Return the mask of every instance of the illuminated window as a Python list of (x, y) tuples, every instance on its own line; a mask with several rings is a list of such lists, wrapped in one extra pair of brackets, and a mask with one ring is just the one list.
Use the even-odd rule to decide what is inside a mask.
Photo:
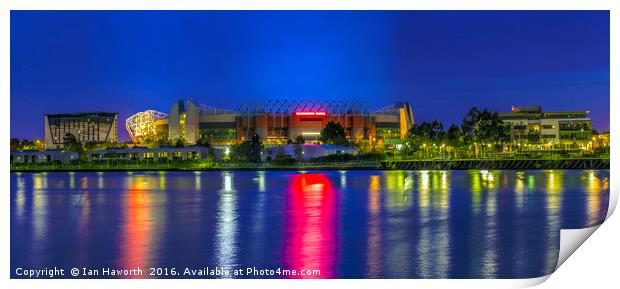
[(198, 155), (198, 153), (194, 151), (191, 151), (187, 153), (187, 158), (191, 160), (195, 160), (199, 158)]
[(179, 125), (180, 123), (180, 128), (179, 135), (180, 139), (185, 139), (185, 129), (186, 115), (187, 117), (186, 113), (181, 113), (180, 116), (180, 120)]
[(400, 129), (398, 128), (376, 128), (376, 136), (380, 138), (387, 139), (400, 139)]

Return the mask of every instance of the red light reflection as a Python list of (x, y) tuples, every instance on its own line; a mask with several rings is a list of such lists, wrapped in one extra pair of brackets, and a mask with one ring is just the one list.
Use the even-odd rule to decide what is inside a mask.
[[(122, 249), (120, 265), (122, 269), (127, 269), (129, 270), (140, 267), (144, 271), (146, 270), (148, 250), (150, 246), (150, 233), (151, 228), (150, 221), (149, 198), (145, 191), (144, 183), (139, 179), (131, 184), (130, 189), (127, 193), (127, 198), (125, 206), (127, 211), (125, 225), (122, 236)], [(137, 275), (132, 275), (127, 278), (143, 278), (145, 277)]]
[(336, 195), (331, 181), (324, 174), (300, 174), (292, 177), (291, 183), (288, 191), (289, 195), (287, 207), (284, 260), (287, 269), (304, 270), (320, 270), (320, 276), (291, 276), (291, 278), (330, 278), (334, 276), (336, 267), (337, 246), (336, 203)]

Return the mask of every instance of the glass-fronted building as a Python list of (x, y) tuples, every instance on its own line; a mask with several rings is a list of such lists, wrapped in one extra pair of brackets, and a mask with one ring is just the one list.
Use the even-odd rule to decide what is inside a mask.
[(104, 112), (93, 112), (91, 113), (52, 114), (44, 115), (45, 133), (44, 143), (46, 148), (62, 148), (64, 141), (64, 137), (69, 133), (74, 135), (80, 143), (95, 142), (117, 142), (117, 127), (118, 113)]

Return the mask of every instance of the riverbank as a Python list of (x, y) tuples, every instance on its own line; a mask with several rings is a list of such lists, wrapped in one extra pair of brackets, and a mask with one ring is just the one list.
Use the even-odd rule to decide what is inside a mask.
[(409, 160), (387, 161), (327, 163), (316, 164), (312, 163), (304, 163), (292, 165), (275, 165), (267, 163), (258, 164), (250, 163), (195, 163), (191, 162), (179, 163), (124, 164), (101, 164), (89, 163), (65, 165), (34, 165), (11, 167), (11, 172), (29, 172), (56, 171), (60, 172), (73, 171), (194, 171), (198, 170), (209, 171), (240, 171), (271, 170), (275, 171), (306, 170), (467, 170), (476, 169), (499, 170), (561, 169), (610, 169), (610, 158), (588, 158), (586, 159), (528, 159), (492, 160), (488, 159), (446, 160)]
[(500, 160), (448, 160), (442, 161), (436, 160), (430, 161), (426, 160), (406, 161), (384, 162), (383, 165), (386, 169), (411, 170), (418, 170), (422, 169), (431, 170), (469, 170), (473, 169), (502, 170), (521, 170), (544, 169), (610, 169), (610, 158), (588, 158), (586, 159), (522, 159)]

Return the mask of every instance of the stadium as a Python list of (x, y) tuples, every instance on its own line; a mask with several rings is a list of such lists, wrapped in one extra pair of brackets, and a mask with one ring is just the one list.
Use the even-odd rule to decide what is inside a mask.
[(237, 110), (220, 109), (188, 100), (179, 100), (173, 104), (168, 113), (151, 110), (137, 113), (125, 120), (127, 131), (134, 143), (141, 143), (151, 139), (166, 139), (172, 141), (182, 140), (187, 145), (192, 145), (202, 138), (215, 146), (225, 146), (240, 142), (256, 133), (260, 136), (265, 144), (282, 144), (301, 136), (308, 142), (317, 144), (322, 129), (331, 121), (339, 123), (343, 126), (347, 139), (358, 142), (366, 142), (371, 145), (391, 147), (399, 146), (408, 129), (415, 123), (411, 106), (406, 102), (397, 102), (389, 106), (374, 110), (370, 110), (365, 103), (357, 101), (327, 100), (269, 100), (243, 103)]

